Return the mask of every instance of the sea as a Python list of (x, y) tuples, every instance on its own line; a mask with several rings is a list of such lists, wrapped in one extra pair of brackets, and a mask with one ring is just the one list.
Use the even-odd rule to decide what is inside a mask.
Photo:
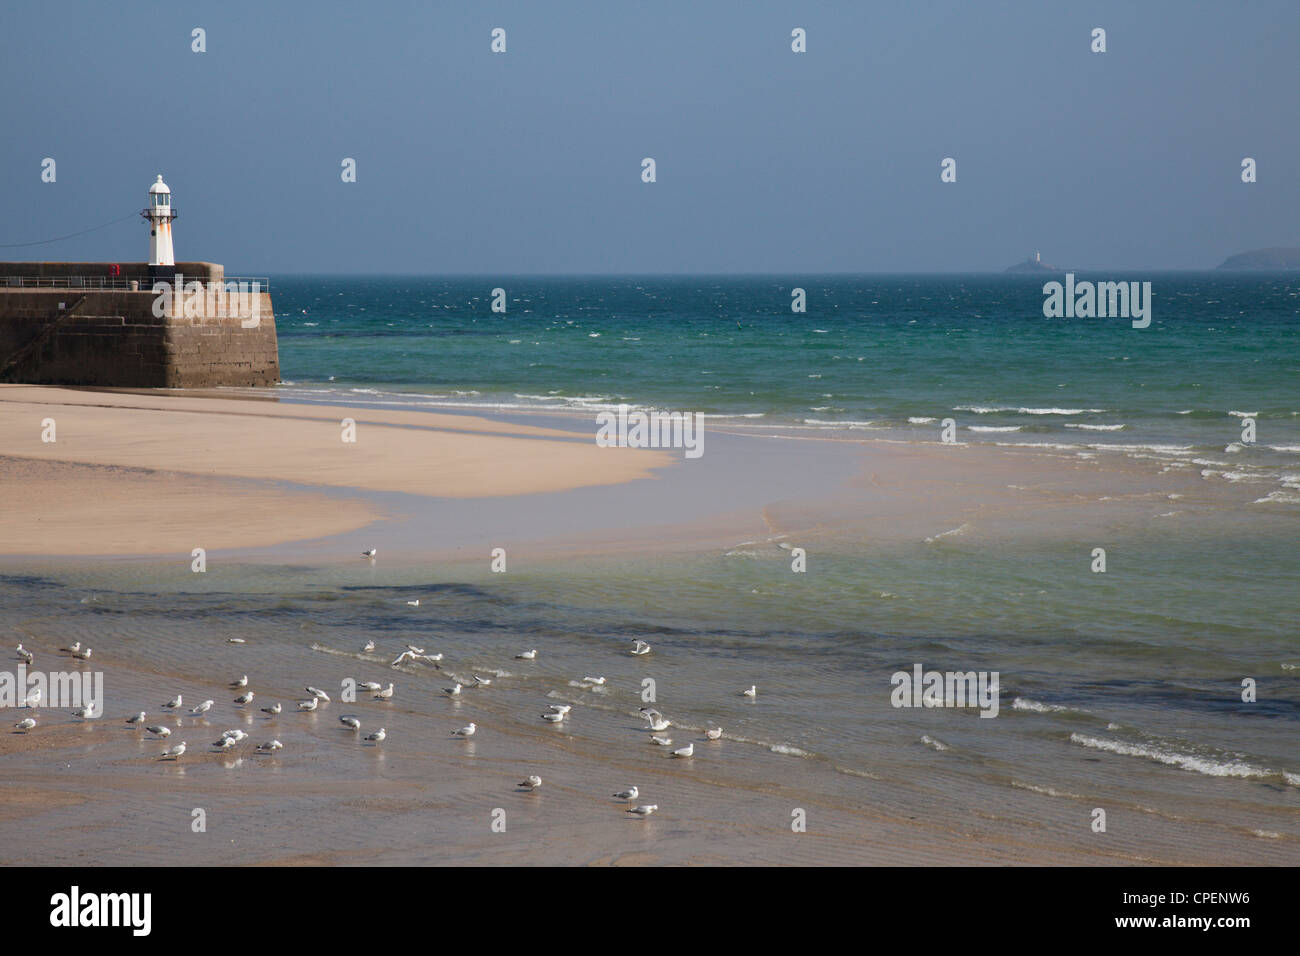
[[(607, 715), (609, 742), (638, 723), (647, 672), (657, 679), (657, 707), (694, 733), (718, 723), (735, 762), (751, 750), (763, 772), (797, 790), (802, 779), (831, 810), (913, 818), (994, 846), (1030, 845), (1100, 862), (1300, 862), (1300, 276), (1211, 272), (1077, 276), (1079, 280), (1152, 282), (1151, 325), (1138, 329), (1126, 318), (1044, 318), (1044, 283), (1058, 276), (986, 275), (490, 277), (273, 276), (284, 401), (515, 416), (592, 434), (596, 414), (620, 407), (705, 413), (706, 427), (781, 443), (823, 437), (896, 446), (939, 441), (946, 426), (956, 442), (1069, 459), (1147, 466), (1206, 492), (1168, 497), (1145, 520), (1110, 524), (1105, 573), (1088, 568), (1093, 542), (1044, 526), (1026, 535), (960, 526), (874, 547), (868, 533), (813, 555), (808, 574), (792, 575), (787, 539), (757, 536), (708, 554), (577, 556), (498, 576), (482, 560), (359, 577), (353, 566), (247, 561), (201, 582), (149, 562), (41, 562), (5, 576), (2, 621), (16, 632), (108, 641), (146, 671), (160, 654), (196, 653), (189, 670), (229, 669), (224, 639), (240, 635), (261, 646), (259, 668), (288, 682), (309, 658), (333, 681), (411, 642), (445, 653), (444, 672), (402, 671), (432, 702), (449, 676), (496, 673), (520, 700), (564, 699)], [(969, 708), (895, 708), (891, 675), (927, 670), (997, 673), (1000, 709), (992, 720)], [(1078, 507), (1103, 509), (1115, 491), (1093, 484)], [(536, 723), (532, 709), (499, 706), (492, 719)], [(534, 668), (512, 658), (532, 646), (542, 651)], [(214, 642), (209, 651), (185, 652), (200, 631)], [(412, 710), (412, 732), (441, 702)], [(627, 653), (635, 639), (655, 648), (644, 660)], [(378, 656), (360, 650), (368, 637), (380, 640)]]

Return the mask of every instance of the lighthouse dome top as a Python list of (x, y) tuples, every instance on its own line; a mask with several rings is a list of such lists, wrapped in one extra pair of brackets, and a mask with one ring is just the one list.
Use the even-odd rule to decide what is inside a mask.
[(159, 174), (155, 183), (150, 187), (149, 194), (164, 193), (170, 193), (170, 189), (163, 181), (161, 174)]

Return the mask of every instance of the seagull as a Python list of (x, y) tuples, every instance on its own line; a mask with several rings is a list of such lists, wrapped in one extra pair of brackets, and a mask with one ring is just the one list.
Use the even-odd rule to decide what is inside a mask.
[(461, 695), (462, 690), (462, 684), (456, 682), (453, 687), (445, 688), (443, 689), (445, 694), (453, 697)]
[(233, 748), (239, 742), (235, 737), (223, 737), (213, 743), (213, 747), (217, 748), (224, 751)]
[(14, 726), (17, 730), (25, 732), (28, 731), (36, 726), (36, 720), (29, 717), (15, 724)]
[(362, 556), (372, 559), (374, 559), (377, 554), (377, 549), (371, 548), (362, 552)]
[(316, 711), (320, 699), (314, 697), (308, 700), (302, 700), (298, 701), (298, 711)]
[(671, 725), (671, 721), (661, 717), (656, 717), (651, 720), (649, 729), (654, 732), (661, 732), (668, 729)]
[(648, 654), (651, 650), (651, 646), (647, 643), (641, 640), (637, 640), (631, 654), (638, 656)]
[(538, 653), (536, 649), (530, 649), (532, 650), (525, 651), (515, 655), (515, 659), (528, 660), (535, 660)]
[(146, 727), (146, 730), (156, 736), (165, 738), (171, 735), (171, 729), (165, 726), (157, 725)]
[(751, 685), (750, 688), (742, 692), (742, 696), (752, 698), (756, 698), (756, 685)]
[(350, 715), (344, 715), (339, 718), (341, 723), (355, 731), (360, 729), (361, 723), (357, 717)]
[(38, 706), (42, 698), (42, 691), (38, 688), (28, 695), (27, 696), (24, 701), (24, 706), (29, 707), (34, 707)]
[(414, 600), (405, 602), (409, 606), (415, 607), (419, 607), (420, 603), (419, 599)]
[(255, 695), (253, 691), (249, 691), (234, 699), (234, 703), (242, 705), (248, 704), (253, 700)]
[(317, 698), (328, 702), (331, 700), (328, 694), (322, 690), (308, 685), (305, 690)]
[(190, 714), (196, 716), (203, 715), (213, 706), (214, 702), (213, 700), (209, 699), (198, 705), (190, 710)]
[(661, 746), (671, 746), (673, 742), (672, 739), (660, 736), (651, 736), (650, 741)]
[(222, 732), (222, 739), (233, 739), (237, 741), (241, 741), (247, 737), (247, 734), (243, 731), (239, 729), (233, 729)]
[(473, 675), (476, 686), (489, 686), (493, 683), (491, 679), (482, 677), (476, 674)]
[(394, 686), (391, 682), (385, 687), (377, 691), (373, 698), (377, 699), (388, 700), (392, 698), (394, 693)]
[(426, 654), (418, 655), (421, 659), (427, 662), (435, 663), (442, 661), (444, 656), (441, 652), (436, 654)]
[(170, 701), (162, 705), (162, 708), (174, 710), (180, 708), (183, 704), (183, 699), (182, 695), (178, 694)]
[(374, 651), (375, 647), (375, 642), (369, 639), (363, 647), (363, 652), (370, 652)]
[(72, 715), (79, 718), (93, 718), (94, 714), (94, 707), (91, 705), (87, 705), (72, 712)]
[(528, 789), (530, 791), (538, 789), (542, 784), (542, 777), (535, 775), (529, 775), (524, 781), (518, 784), (519, 787)]
[(411, 650), (405, 650), (396, 659), (391, 662), (390, 666), (395, 667), (400, 665), (408, 659), (412, 659), (416, 656)]
[(468, 738), (476, 732), (477, 728), (475, 723), (471, 722), (471, 723), (453, 732), (456, 735)]
[(365, 741), (382, 742), (386, 737), (386, 731), (384, 728), (380, 728), (379, 730), (366, 736)]
[(613, 798), (626, 801), (636, 800), (639, 795), (639, 791), (638, 787), (634, 785), (627, 789), (613, 794)]
[(382, 684), (371, 681), (361, 682), (358, 686), (362, 689), (369, 691), (378, 691), (382, 689)]
[(162, 752), (159, 759), (171, 758), (176, 759), (185, 753), (186, 749), (186, 742), (182, 741), (181, 743), (169, 749)]
[(572, 705), (568, 704), (550, 704), (550, 709), (554, 712), (561, 715), (568, 715), (572, 708)]
[(147, 717), (146, 712), (142, 711), (126, 719), (126, 722), (130, 724), (135, 724), (142, 723)]
[(658, 717), (662, 717), (662, 713), (652, 708), (640, 708), (640, 712), (643, 717), (647, 719), (652, 719)]
[(243, 645), (248, 642), (244, 639), (235, 637), (237, 638), (229, 638), (227, 641), (228, 644), (237, 645)]
[(270, 706), (261, 708), (262, 712), (272, 716), (280, 714), (282, 710), (282, 706), (278, 701)]
[(257, 752), (262, 753), (270, 753), (282, 749), (284, 745), (277, 739), (259, 744), (257, 748)]
[(644, 817), (650, 815), (658, 809), (658, 805), (651, 804), (649, 805), (641, 805), (628, 809), (626, 812), (638, 815)]
[(566, 715), (565, 713), (550, 712), (540, 715), (542, 719), (552, 723), (557, 723), (561, 722), (565, 719)]
[(245, 688), (248, 683), (248, 679), (247, 675), (242, 675), (241, 677), (231, 682), (229, 686), (232, 688)]
[(720, 739), (723, 733), (722, 728), (718, 727), (719, 728), (707, 728), (705, 731), (705, 735), (707, 739), (712, 741)]
[(91, 658), (93, 651), (91, 648), (87, 647), (72, 654), (75, 659), (84, 660), (88, 660)]
[(16, 646), (16, 653), (19, 658), (30, 664), (33, 660), (33, 654), (24, 648), (21, 643)]
[(421, 656), (426, 653), (425, 649), (411, 644), (406, 644), (405, 647), (414, 655)]
[(675, 750), (671, 752), (671, 757), (689, 757), (693, 756), (694, 747), (693, 742), (686, 745), (686, 746)]
[(604, 685), (606, 682), (606, 678), (602, 676), (603, 677), (584, 677), (582, 681), (595, 685)]
[(81, 642), (79, 641), (69, 646), (60, 649), (61, 652), (70, 653), (75, 653), (81, 649)]

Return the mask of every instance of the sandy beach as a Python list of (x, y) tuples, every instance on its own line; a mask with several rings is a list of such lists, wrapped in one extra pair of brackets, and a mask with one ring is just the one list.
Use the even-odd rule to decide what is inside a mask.
[[(90, 670), (58, 649), (82, 640), (107, 684), (105, 716), (90, 721), (38, 707), (36, 731), (1, 734), (0, 863), (236, 864), (1071, 863), (1283, 862), (1296, 847), (1294, 785), (1243, 801), (1242, 783), (1127, 756), (1099, 769), (1095, 751), (1069, 742), (1106, 733), (1091, 709), (1011, 707), (1012, 695), (1051, 693), (1052, 682), (1009, 678), (1000, 720), (890, 710), (888, 671), (916, 657), (982, 660), (982, 644), (910, 636), (904, 597), (916, 562), (951, 564), (1032, 545), (1057, 562), (1060, 540), (1108, 540), (1124, 528), (1157, 526), (1173, 495), (1186, 510), (1239, 493), (1147, 460), (1082, 458), (986, 447), (753, 434), (719, 425), (704, 459), (686, 462), (675, 452), (596, 448), (591, 421), (331, 407), (230, 397), (18, 387), (0, 387), (1, 462), (0, 565), (11, 600), (1, 624), (47, 668)], [(878, 610), (873, 644), (839, 643), (830, 596), (864, 591)], [(695, 756), (675, 759), (651, 743), (640, 714), (645, 677), (653, 677), (677, 747), (694, 742)], [(791, 543), (806, 548), (824, 589), (805, 597), (789, 568)], [(349, 679), (397, 684), (393, 701), (339, 698)], [(660, 812), (638, 820), (609, 794), (635, 783)], [(1095, 840), (1086, 814), (1103, 799), (1119, 824), (1107, 842)], [(337, 722), (346, 712), (390, 736), (375, 746)], [(173, 730), (167, 741), (123, 722), (139, 709)], [(1018, 584), (1001, 614), (1034, 612), (1033, 587)], [(215, 753), (211, 741), (231, 727), (250, 735), (235, 753)], [(335, 697), (310, 714), (295, 712), (310, 683)], [(410, 643), (446, 655), (439, 663), (392, 660)], [(241, 707), (226, 682), (247, 672), (256, 701)], [(575, 709), (561, 726), (544, 724), (539, 712), (562, 701)], [(494, 575), (487, 559), (496, 544), (510, 552), (510, 574)], [(210, 548), (208, 573), (190, 573), (190, 548)], [(339, 442), (341, 419), (357, 421), (357, 444)], [(157, 759), (179, 739), (191, 748), (179, 761)], [(256, 754), (254, 745), (274, 737), (286, 746), (274, 755)], [(515, 785), (531, 772), (546, 781), (536, 794)], [(205, 834), (188, 830), (195, 807), (208, 814)], [(187, 702), (179, 715), (158, 710), (176, 692)], [(651, 657), (629, 655), (632, 638), (654, 644)], [(480, 730), (469, 742), (451, 732), (472, 719)], [(56, 420), (57, 442), (39, 440), (45, 418)], [(206, 716), (186, 708), (207, 698), (218, 702)], [(527, 647), (542, 648), (536, 663), (514, 659)], [(362, 546), (379, 546), (377, 562), (358, 558)], [(753, 682), (763, 687), (753, 702), (738, 693)], [(822, 633), (819, 644), (799, 645), (803, 631)], [(259, 709), (273, 700), (285, 706), (274, 718)]]

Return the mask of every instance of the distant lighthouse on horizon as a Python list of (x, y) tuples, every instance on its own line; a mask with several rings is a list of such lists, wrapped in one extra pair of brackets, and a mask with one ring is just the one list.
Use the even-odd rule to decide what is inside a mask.
[(140, 213), (151, 225), (149, 268), (151, 278), (168, 278), (175, 273), (175, 264), (171, 224), (177, 214), (172, 207), (170, 190), (160, 173), (149, 190), (149, 205)]

